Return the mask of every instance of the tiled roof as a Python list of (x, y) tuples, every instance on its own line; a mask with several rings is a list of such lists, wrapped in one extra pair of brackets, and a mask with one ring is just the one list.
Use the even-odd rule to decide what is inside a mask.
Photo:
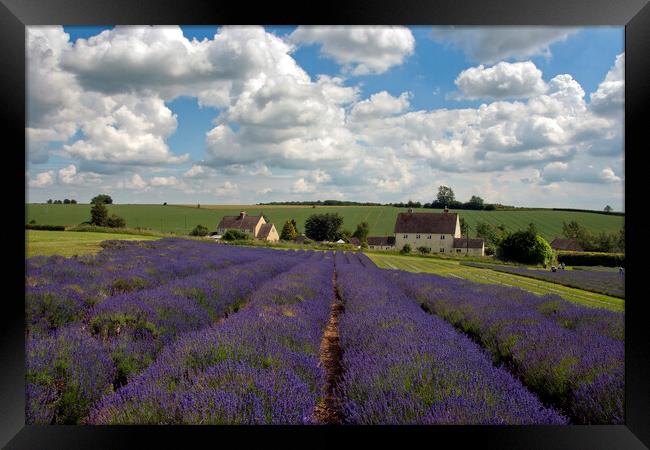
[(266, 223), (261, 226), (258, 234), (257, 238), (262, 240), (266, 239), (269, 235), (269, 234), (274, 227), (275, 226), (271, 223)]
[(454, 234), (456, 229), (457, 217), (457, 213), (405, 213), (398, 213), (394, 230), (395, 233), (424, 233), (447, 234)]
[(239, 216), (224, 216), (218, 224), (217, 229), (235, 229), (248, 231), (252, 233), (254, 232), (255, 227), (261, 219), (261, 216), (252, 216), (244, 215), (243, 218), (240, 214)]
[(356, 246), (360, 246), (361, 244), (360, 240), (359, 239), (355, 237), (351, 237), (350, 239), (349, 237), (349, 244), (355, 245)]
[(551, 243), (551, 247), (556, 250), (575, 251), (584, 251), (583, 247), (574, 239), (555, 238)]
[(453, 248), (482, 248), (484, 244), (483, 239), (473, 238), (469, 238), (469, 245), (467, 245), (468, 239), (464, 238), (454, 238), (453, 244)]
[(367, 241), (368, 245), (379, 246), (394, 246), (395, 244), (395, 237), (393, 236), (368, 236)]

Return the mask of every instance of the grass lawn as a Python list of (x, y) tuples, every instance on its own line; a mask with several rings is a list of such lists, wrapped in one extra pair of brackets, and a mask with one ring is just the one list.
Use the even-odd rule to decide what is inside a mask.
[[(319, 206), (315, 208), (307, 206), (261, 205), (203, 205), (199, 208), (194, 205), (117, 204), (108, 206), (109, 214), (114, 213), (124, 218), (128, 228), (143, 227), (165, 232), (173, 232), (187, 235), (196, 225), (201, 224), (213, 231), (223, 215), (236, 215), (243, 210), (252, 215), (265, 214), (280, 233), (285, 220), (296, 219), (300, 233), (304, 231), (304, 224), (307, 217), (315, 213), (339, 213), (344, 219), (343, 228), (353, 231), (358, 223), (365, 221), (370, 225), (370, 235), (393, 235), (396, 216), (400, 212), (405, 212), (407, 208), (401, 208), (386, 206)], [(549, 241), (562, 234), (562, 222), (575, 220), (595, 234), (602, 231), (618, 232), (623, 224), (624, 217), (592, 213), (544, 210), (498, 211), (472, 211), (466, 210), (457, 212), (467, 220), (473, 231), (478, 220), (496, 225), (502, 224), (510, 231), (527, 228), (529, 223), (534, 222), (540, 233)], [(33, 219), (39, 224), (73, 226), (90, 219), (90, 204), (28, 204), (26, 222)], [(440, 212), (440, 210), (422, 209), (415, 209), (416, 212)]]
[(80, 232), (54, 231), (26, 230), (26, 257), (59, 255), (69, 257), (74, 255), (93, 254), (101, 250), (99, 243), (106, 240), (156, 240), (160, 237), (128, 234), (110, 233)]
[(378, 267), (389, 269), (396, 269), (417, 272), (433, 273), (443, 276), (461, 278), (476, 282), (506, 285), (521, 288), (539, 295), (550, 294), (556, 294), (567, 300), (588, 306), (597, 307), (618, 311), (624, 311), (625, 301), (618, 298), (579, 289), (572, 288), (553, 283), (495, 271), (487, 268), (478, 268), (461, 265), (459, 261), (454, 261), (431, 258), (423, 258), (412, 256), (384, 255), (376, 253), (368, 253), (368, 255)]

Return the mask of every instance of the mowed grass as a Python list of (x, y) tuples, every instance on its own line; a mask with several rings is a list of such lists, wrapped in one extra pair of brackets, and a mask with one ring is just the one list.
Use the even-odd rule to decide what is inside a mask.
[(100, 242), (107, 240), (154, 240), (160, 238), (153, 236), (145, 236), (128, 234), (110, 233), (78, 232), (54, 231), (26, 230), (26, 257), (59, 255), (69, 257), (74, 255), (93, 254), (101, 250)]
[(462, 265), (457, 261), (451, 261), (433, 258), (425, 258), (413, 256), (384, 255), (375, 253), (368, 253), (368, 255), (378, 267), (388, 269), (396, 269), (414, 272), (432, 273), (443, 276), (461, 278), (480, 283), (498, 284), (520, 288), (539, 295), (556, 294), (567, 300), (588, 306), (603, 308), (615, 311), (624, 311), (625, 300), (601, 294), (568, 287), (553, 283), (495, 271), (490, 269), (476, 268)]
[[(108, 206), (109, 212), (123, 216), (129, 228), (142, 227), (165, 232), (174, 232), (180, 234), (188, 234), (196, 225), (201, 224), (213, 230), (224, 215), (237, 215), (242, 209), (251, 215), (265, 214), (280, 232), (286, 220), (296, 219), (300, 232), (304, 232), (304, 222), (313, 213), (339, 213), (344, 219), (343, 228), (353, 231), (358, 223), (365, 221), (369, 223), (371, 235), (392, 235), (397, 214), (407, 210), (402, 208), (379, 206), (306, 206), (244, 205), (203, 205), (199, 208), (194, 205), (151, 205), (122, 204)], [(623, 225), (623, 217), (592, 213), (542, 210), (504, 211), (458, 211), (470, 226), (472, 235), (478, 220), (496, 225), (502, 224), (510, 231), (526, 228), (530, 222), (535, 224), (542, 235), (549, 241), (562, 235), (562, 223), (575, 220), (593, 232), (617, 232)], [(27, 204), (27, 221), (34, 220), (39, 224), (73, 226), (90, 219), (90, 204), (65, 205)], [(415, 212), (440, 212), (440, 210), (416, 209)]]

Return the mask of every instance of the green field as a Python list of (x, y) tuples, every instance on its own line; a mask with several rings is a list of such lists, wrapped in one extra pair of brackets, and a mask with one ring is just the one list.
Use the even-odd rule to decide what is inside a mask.
[(26, 230), (26, 257), (59, 255), (69, 257), (74, 255), (91, 254), (98, 252), (101, 248), (99, 243), (106, 240), (152, 240), (159, 239), (158, 237), (127, 234), (82, 232), (50, 231)]
[[(314, 209), (310, 206), (240, 205), (201, 205), (201, 209), (195, 206), (173, 205), (108, 205), (109, 213), (115, 213), (125, 218), (128, 228), (143, 227), (161, 231), (187, 234), (196, 224), (203, 224), (213, 231), (223, 215), (233, 215), (244, 209), (249, 215), (263, 213), (274, 223), (279, 232), (286, 220), (295, 219), (299, 226), (299, 231), (304, 232), (304, 223), (307, 217), (314, 213), (337, 212), (344, 217), (344, 228), (353, 231), (359, 222), (365, 221), (369, 222), (371, 235), (392, 235), (397, 212), (406, 212), (406, 209), (386, 206), (319, 206)], [(464, 211), (459, 211), (460, 217), (464, 217), (473, 229), (477, 221), (483, 221), (496, 225), (503, 224), (509, 230), (525, 229), (530, 222), (535, 223), (540, 233), (548, 240), (561, 236), (563, 221), (575, 220), (593, 232), (616, 232), (623, 226), (623, 217), (592, 213), (542, 210), (502, 211)], [(27, 204), (27, 221), (34, 220), (39, 224), (72, 226), (90, 220), (90, 205), (86, 204), (58, 205), (50, 204)], [(440, 212), (440, 210), (416, 209), (415, 212)]]
[(385, 255), (374, 253), (367, 254), (379, 268), (406, 270), (406, 271), (432, 273), (449, 277), (463, 278), (474, 282), (507, 285), (520, 288), (540, 295), (549, 294), (556, 294), (570, 301), (594, 307), (604, 308), (616, 311), (624, 311), (625, 300), (579, 289), (572, 288), (553, 283), (490, 270), (462, 265), (457, 261), (452, 261), (433, 258), (426, 258), (411, 256)]

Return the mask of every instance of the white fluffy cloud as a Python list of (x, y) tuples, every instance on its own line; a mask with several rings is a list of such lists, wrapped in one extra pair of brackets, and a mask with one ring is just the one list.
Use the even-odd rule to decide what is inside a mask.
[(297, 43), (317, 43), (322, 45), (321, 49), (322, 53), (335, 60), (354, 75), (362, 75), (383, 73), (393, 66), (402, 64), (406, 57), (412, 54), (415, 46), (415, 40), (410, 30), (405, 27), (371, 26), (299, 26), (290, 36), (290, 41)]
[(482, 65), (464, 70), (456, 78), (455, 83), (460, 90), (462, 98), (469, 99), (491, 99), (514, 98), (525, 98), (544, 93), (548, 87), (542, 78), (542, 73), (531, 61), (514, 63), (502, 62), (487, 68)]
[(149, 180), (149, 184), (154, 187), (161, 186), (174, 186), (178, 185), (179, 182), (176, 177), (172, 176), (168, 176), (166, 177), (153, 177)]
[(526, 59), (538, 55), (551, 56), (550, 46), (554, 43), (563, 41), (578, 30), (567, 27), (548, 27), (544, 26), (532, 27), (497, 26), (471, 27), (442, 27), (433, 28), (432, 35), (433, 39), (439, 42), (447, 43), (463, 51), (468, 58), (474, 61), (485, 64), (492, 64), (500, 60), (512, 58), (519, 60)]
[(360, 121), (372, 118), (384, 117), (401, 113), (408, 109), (410, 102), (411, 94), (407, 92), (402, 93), (399, 97), (395, 97), (385, 91), (380, 92), (372, 95), (370, 97), (355, 104), (351, 111), (351, 120), (355, 120)]
[(622, 53), (617, 56), (614, 66), (608, 72), (604, 81), (599, 84), (597, 91), (590, 95), (590, 107), (596, 114), (607, 116), (619, 116), (623, 114), (624, 110), (624, 80), (625, 54)]
[(42, 172), (38, 174), (32, 179), (29, 180), (29, 187), (38, 188), (42, 188), (50, 186), (54, 183), (55, 177), (54, 171), (51, 170), (46, 172)]

